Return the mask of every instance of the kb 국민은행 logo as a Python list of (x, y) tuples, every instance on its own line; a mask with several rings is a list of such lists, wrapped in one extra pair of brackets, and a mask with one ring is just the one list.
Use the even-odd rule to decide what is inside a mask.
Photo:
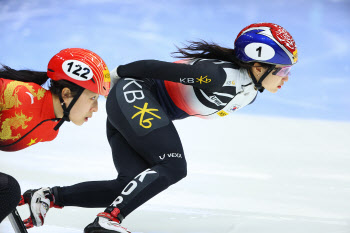
[(161, 117), (152, 112), (156, 111), (160, 111), (158, 109), (150, 108), (146, 108), (148, 107), (148, 103), (146, 102), (142, 108), (135, 106), (133, 107), (135, 108), (139, 110), (141, 110), (140, 111), (133, 115), (131, 119), (133, 119), (137, 116), (140, 115), (140, 119), (139, 124), (144, 128), (148, 128), (152, 127), (152, 123), (151, 121), (155, 119), (151, 117), (150, 118), (144, 119), (145, 114), (147, 113), (159, 119), (161, 119)]

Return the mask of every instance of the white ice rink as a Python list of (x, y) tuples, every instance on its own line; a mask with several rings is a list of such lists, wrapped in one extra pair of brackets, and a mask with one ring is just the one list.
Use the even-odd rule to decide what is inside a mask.
[[(175, 122), (183, 143), (188, 163), (188, 177), (152, 199), (125, 219), (123, 225), (134, 232), (155, 233), (350, 233), (350, 123), (326, 121), (263, 117), (238, 114), (234, 114), (230, 117), (213, 121), (191, 118)], [(10, 174), (18, 180), (23, 191), (33, 188), (69, 185), (84, 181), (112, 179), (117, 176), (112, 160), (108, 142), (105, 135), (105, 117), (104, 102), (101, 102), (99, 112), (85, 126), (79, 127), (67, 122), (62, 127), (59, 135), (53, 142), (41, 143), (21, 152), (13, 153), (1, 152), (0, 161), (0, 171)], [(55, 232), (72, 233), (81, 232), (86, 225), (93, 221), (97, 213), (104, 209), (91, 209), (66, 207), (61, 210), (52, 208), (47, 215), (45, 226), (28, 230), (30, 233)], [(0, 233), (13, 232), (7, 219), (0, 226)], [(23, 219), (28, 215), (27, 207), (19, 207)]]

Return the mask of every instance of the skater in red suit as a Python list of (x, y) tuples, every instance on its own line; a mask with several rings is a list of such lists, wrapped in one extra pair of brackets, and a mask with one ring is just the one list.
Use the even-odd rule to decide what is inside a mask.
[[(56, 205), (63, 206), (98, 207), (107, 207), (94, 221), (85, 228), (85, 233), (130, 232), (120, 224), (131, 212), (156, 195), (185, 177), (187, 173), (186, 159), (178, 133), (172, 121), (194, 116), (208, 119), (228, 117), (236, 111), (254, 102), (259, 92), (267, 91), (275, 93), (286, 83), (292, 66), (297, 62), (297, 49), (292, 36), (281, 26), (270, 23), (257, 23), (245, 27), (237, 36), (234, 49), (225, 48), (213, 43), (203, 41), (195, 42), (177, 52), (183, 60), (173, 63), (154, 60), (142, 60), (119, 66), (111, 72), (111, 80), (114, 85), (107, 99), (106, 107), (108, 116), (107, 123), (107, 137), (112, 150), (114, 164), (118, 172), (118, 177), (113, 180), (86, 182), (64, 187), (54, 187), (50, 189)], [(28, 190), (27, 195), (33, 195), (40, 190)]]
[[(62, 50), (51, 59), (49, 63), (47, 72), (38, 72), (27, 70), (14, 70), (7, 66), (3, 66), (0, 71), (0, 151), (18, 151), (41, 142), (50, 141), (56, 138), (60, 127), (64, 121), (71, 121), (77, 125), (81, 125), (89, 119), (98, 109), (98, 96), (101, 95), (107, 96), (110, 88), (110, 75), (106, 65), (102, 59), (96, 54), (86, 49), (74, 48)], [(19, 202), (21, 197), (19, 183), (11, 176), (0, 172), (0, 222), (16, 207)], [(52, 79), (49, 91), (40, 86), (46, 82), (48, 78)], [(44, 190), (41, 194), (37, 193), (38, 197), (46, 195)]]

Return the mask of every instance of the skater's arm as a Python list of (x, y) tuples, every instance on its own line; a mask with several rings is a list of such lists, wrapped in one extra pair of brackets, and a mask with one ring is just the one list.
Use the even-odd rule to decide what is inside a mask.
[(147, 78), (165, 80), (195, 86), (199, 88), (206, 89), (214, 89), (222, 86), (226, 79), (226, 74), (223, 68), (219, 65), (215, 64), (211, 61), (206, 60), (197, 62), (192, 65), (176, 63), (167, 62), (155, 60), (142, 60), (134, 62), (128, 64), (119, 66), (117, 72), (120, 77), (127, 77), (141, 79)]

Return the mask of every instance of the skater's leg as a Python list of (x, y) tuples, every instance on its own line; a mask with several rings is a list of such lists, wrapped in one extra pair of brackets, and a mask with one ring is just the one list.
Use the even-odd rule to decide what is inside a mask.
[[(128, 79), (122, 79), (112, 90), (107, 102), (107, 112), (110, 123), (119, 131), (129, 144), (150, 166), (135, 177), (124, 188), (113, 203), (107, 208), (107, 212), (115, 208), (119, 209), (120, 215), (125, 217), (135, 209), (154, 196), (186, 176), (187, 170), (186, 162), (181, 142), (178, 134), (173, 124), (165, 113), (156, 99), (155, 95), (149, 90), (147, 85), (138, 80)], [(111, 147), (115, 143), (119, 143), (116, 141), (110, 141)], [(122, 166), (132, 167), (132, 164), (126, 164)]]
[[(112, 126), (118, 130), (133, 149), (149, 164), (148, 168), (137, 175), (128, 183), (110, 206), (102, 213), (98, 214), (99, 218), (85, 228), (85, 233), (96, 232), (129, 232), (119, 224), (123, 219), (127, 215), (151, 198), (186, 176), (187, 172), (186, 163), (182, 146), (179, 136), (173, 124), (169, 119), (155, 98), (153, 93), (147, 89), (147, 86), (140, 83), (141, 81), (130, 79), (121, 79), (111, 91), (107, 101), (107, 110), (108, 118)], [(119, 143), (118, 138), (110, 140), (111, 147), (117, 148), (112, 153), (118, 153), (118, 146), (113, 146)], [(132, 164), (123, 164), (123, 166), (132, 167)]]
[(117, 179), (104, 181), (92, 181), (79, 183), (71, 186), (61, 187), (54, 187), (53, 189), (56, 200), (55, 204), (62, 206), (99, 207), (104, 207), (108, 206), (129, 182), (138, 174), (150, 166), (142, 157), (140, 157), (137, 153), (128, 143), (124, 138), (111, 124), (107, 119), (107, 136), (111, 146), (113, 156), (113, 160), (118, 173)]

